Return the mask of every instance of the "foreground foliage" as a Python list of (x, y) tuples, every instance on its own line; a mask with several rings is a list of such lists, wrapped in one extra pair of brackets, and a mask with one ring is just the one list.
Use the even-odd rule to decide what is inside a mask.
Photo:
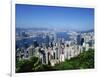
[(87, 69), (94, 68), (94, 50), (90, 49), (87, 51), (85, 51), (76, 57), (72, 58), (69, 60), (67, 60), (64, 62), (57, 64), (53, 67), (49, 65), (42, 64), (39, 59), (40, 58), (34, 57), (30, 58), (30, 60), (25, 60), (17, 61), (16, 64), (16, 72), (18, 73), (25, 72), (29, 72), (44, 71), (48, 71), (61, 70), (65, 70), (80, 69)]
[(85, 69), (94, 68), (94, 50), (90, 49), (87, 51), (85, 51), (78, 56), (73, 58), (69, 60), (66, 60), (65, 62), (58, 64), (56, 64), (54, 68), (56, 68), (58, 70), (63, 70), (76, 69)]

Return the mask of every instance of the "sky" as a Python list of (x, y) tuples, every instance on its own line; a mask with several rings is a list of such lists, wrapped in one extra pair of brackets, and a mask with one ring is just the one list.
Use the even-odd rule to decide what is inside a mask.
[(16, 4), (16, 13), (15, 11), (16, 15), (15, 13), (16, 23), (16, 27), (25, 28), (43, 28), (58, 29), (64, 29), (69, 30), (67, 29), (74, 30), (86, 30), (93, 29), (94, 27), (94, 9), (92, 8), (82, 8), (68, 7), (52, 6), (35, 5), (17, 4)]

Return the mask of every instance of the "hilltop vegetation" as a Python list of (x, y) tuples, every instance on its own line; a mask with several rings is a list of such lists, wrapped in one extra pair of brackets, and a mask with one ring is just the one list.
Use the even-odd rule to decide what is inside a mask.
[(58, 64), (56, 64), (54, 68), (56, 68), (58, 70), (64, 70), (77, 69), (87, 69), (94, 68), (94, 50), (90, 49), (87, 51), (85, 51), (78, 56), (73, 58), (69, 60), (66, 60), (65, 62)]
[(64, 60), (66, 61), (58, 64), (57, 64), (54, 66), (53, 67), (49, 65), (45, 65), (40, 62), (39, 59), (40, 58), (34, 57), (33, 57), (29, 60), (23, 60), (16, 62), (16, 71), (17, 73), (26, 72), (31, 72), (44, 71), (48, 71), (63, 70), (67, 70), (82, 69), (89, 69), (94, 68), (94, 50), (92, 49), (87, 50), (89, 51), (83, 51), (83, 53), (82, 53), (76, 57), (72, 58), (69, 60)]

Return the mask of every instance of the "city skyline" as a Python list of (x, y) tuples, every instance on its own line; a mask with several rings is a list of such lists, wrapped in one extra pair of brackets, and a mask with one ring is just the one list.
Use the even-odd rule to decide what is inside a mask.
[(94, 29), (94, 9), (92, 8), (81, 8), (71, 7), (67, 7), (51, 6), (35, 5), (18, 4), (17, 4), (16, 5), (16, 27), (25, 28), (43, 28), (58, 29), (62, 29), (77, 30), (87, 30)]

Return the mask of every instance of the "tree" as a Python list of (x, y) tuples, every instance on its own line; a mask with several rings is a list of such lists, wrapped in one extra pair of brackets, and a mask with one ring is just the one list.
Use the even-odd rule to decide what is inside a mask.
[(32, 57), (28, 60), (22, 60), (17, 62), (16, 65), (16, 72), (20, 73), (21, 72), (31, 72), (38, 71), (41, 65), (41, 63), (38, 57)]

